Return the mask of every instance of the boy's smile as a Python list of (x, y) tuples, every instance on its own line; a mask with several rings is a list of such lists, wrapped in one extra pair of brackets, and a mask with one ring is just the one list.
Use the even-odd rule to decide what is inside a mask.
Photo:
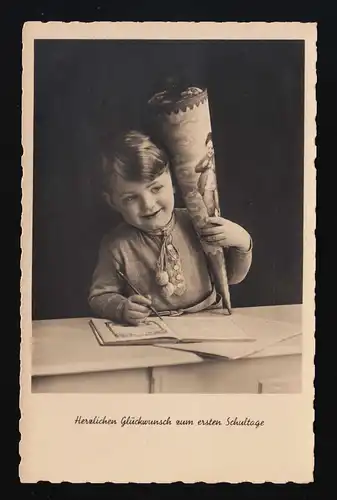
[(123, 217), (126, 222), (145, 231), (157, 230), (162, 228), (170, 221), (174, 207), (174, 196), (172, 182), (169, 171), (166, 171), (151, 182), (138, 181), (140, 182), (129, 181), (120, 176), (115, 176), (110, 199), (110, 203)]
[(146, 214), (142, 216), (144, 218), (149, 220), (154, 218), (158, 215), (159, 215), (162, 210), (163, 209), (160, 209), (156, 210), (156, 211), (149, 214)]

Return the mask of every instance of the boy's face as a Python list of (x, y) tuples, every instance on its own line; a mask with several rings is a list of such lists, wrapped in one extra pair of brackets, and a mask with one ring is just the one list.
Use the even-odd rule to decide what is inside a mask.
[(162, 228), (170, 221), (174, 207), (174, 196), (171, 176), (168, 170), (150, 182), (140, 182), (128, 181), (119, 176), (115, 176), (112, 191), (110, 198), (111, 205), (120, 213), (126, 222), (145, 231), (157, 230)]

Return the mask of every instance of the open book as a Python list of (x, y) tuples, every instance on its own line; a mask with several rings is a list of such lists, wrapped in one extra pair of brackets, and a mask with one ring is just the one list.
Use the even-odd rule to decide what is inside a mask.
[(168, 325), (164, 320), (157, 318), (148, 318), (137, 326), (130, 326), (120, 325), (104, 319), (90, 319), (89, 323), (96, 338), (101, 346), (142, 345), (175, 344), (179, 344), (207, 342), (253, 342), (255, 339), (248, 335), (239, 327), (233, 322), (230, 316), (197, 317), (187, 316), (180, 317), (178, 322), (174, 323), (176, 327), (174, 331)]

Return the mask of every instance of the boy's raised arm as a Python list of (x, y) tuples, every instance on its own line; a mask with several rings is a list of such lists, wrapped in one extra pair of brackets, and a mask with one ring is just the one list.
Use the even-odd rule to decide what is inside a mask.
[(225, 255), (227, 272), (228, 282), (230, 285), (237, 284), (243, 281), (247, 275), (251, 266), (252, 260), (252, 249), (253, 245), (251, 240), (250, 248), (246, 252), (236, 247), (231, 247), (224, 249)]

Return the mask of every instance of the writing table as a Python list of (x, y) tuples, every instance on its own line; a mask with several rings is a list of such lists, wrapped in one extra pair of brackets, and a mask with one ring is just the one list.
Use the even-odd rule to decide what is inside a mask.
[[(32, 392), (47, 393), (286, 393), (301, 392), (302, 336), (294, 337), (242, 359), (230, 360), (203, 358), (193, 353), (189, 352), (150, 346), (112, 347), (103, 347), (99, 345), (88, 325), (89, 318), (63, 319), (34, 321), (32, 328)], [(301, 305), (272, 306), (234, 309), (233, 315), (237, 312), (248, 316), (294, 324), (301, 328)], [(211, 313), (206, 311), (197, 315), (206, 315)]]

